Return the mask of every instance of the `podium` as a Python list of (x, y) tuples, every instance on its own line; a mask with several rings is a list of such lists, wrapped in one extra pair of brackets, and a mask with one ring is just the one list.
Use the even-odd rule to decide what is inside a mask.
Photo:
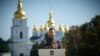
[(39, 49), (38, 52), (39, 56), (65, 56), (65, 49)]

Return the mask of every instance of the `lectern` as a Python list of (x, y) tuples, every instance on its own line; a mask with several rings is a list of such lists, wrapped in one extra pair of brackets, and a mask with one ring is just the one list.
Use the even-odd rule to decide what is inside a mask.
[(39, 49), (38, 52), (39, 56), (65, 56), (65, 49)]

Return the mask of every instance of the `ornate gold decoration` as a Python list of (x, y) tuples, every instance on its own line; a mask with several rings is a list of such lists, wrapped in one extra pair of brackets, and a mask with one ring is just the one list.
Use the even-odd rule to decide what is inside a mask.
[(26, 14), (24, 10), (23, 9), (22, 0), (18, 0), (17, 10), (14, 15), (15, 18), (20, 19), (25, 19), (26, 18)]
[(36, 26), (37, 25), (34, 25), (33, 32), (38, 32), (38, 30)]
[(49, 20), (47, 22), (48, 26), (54, 26), (55, 24), (55, 22), (52, 17), (52, 11), (50, 11), (49, 14)]
[(49, 29), (47, 24), (46, 23), (44, 28), (47, 32), (48, 30)]
[(61, 24), (59, 26), (59, 31), (63, 31), (63, 28)]
[(43, 30), (43, 25), (41, 25), (40, 30), (41, 33)]
[(65, 26), (64, 28), (64, 32), (69, 32), (69, 30), (68, 26)]

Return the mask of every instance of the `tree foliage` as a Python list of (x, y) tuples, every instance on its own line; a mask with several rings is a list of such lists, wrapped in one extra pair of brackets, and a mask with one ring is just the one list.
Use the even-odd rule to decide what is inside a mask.
[(8, 52), (9, 50), (8, 43), (1, 38), (0, 39), (0, 53)]
[(95, 17), (90, 20), (92, 21), (83, 24), (80, 26), (72, 26), (72, 29), (70, 29), (68, 34), (65, 34), (64, 38), (62, 39), (64, 42), (68, 41), (70, 42), (65, 44), (70, 47), (65, 48), (69, 50), (68, 51), (67, 55), (68, 53), (71, 54), (66, 56), (100, 56), (100, 16), (99, 15)]
[(30, 56), (39, 56), (38, 53), (39, 45), (37, 41), (33, 46), (31, 52)]
[[(80, 46), (79, 51), (79, 55), (84, 56), (100, 56), (99, 52), (100, 54), (100, 47), (99, 49), (100, 45), (100, 34), (99, 36), (100, 32), (100, 16), (97, 16), (94, 18), (89, 22), (84, 24), (80, 27), (81, 31), (80, 29), (81, 33), (81, 35), (82, 37), (80, 41), (80, 42), (79, 46), (80, 44), (79, 48)], [(80, 51), (81, 51), (81, 52), (80, 53)]]

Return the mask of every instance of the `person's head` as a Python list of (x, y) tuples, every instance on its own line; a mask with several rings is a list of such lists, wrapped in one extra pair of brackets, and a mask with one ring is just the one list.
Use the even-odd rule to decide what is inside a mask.
[(48, 32), (49, 37), (50, 37), (54, 38), (55, 34), (55, 29), (54, 28), (50, 28)]

